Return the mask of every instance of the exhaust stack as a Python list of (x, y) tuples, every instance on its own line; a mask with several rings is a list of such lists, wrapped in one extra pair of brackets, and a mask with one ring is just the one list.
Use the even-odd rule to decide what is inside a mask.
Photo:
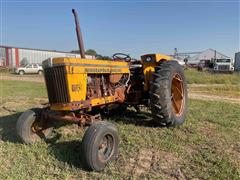
[(81, 31), (79, 24), (78, 16), (76, 11), (74, 10), (76, 9), (72, 9), (72, 12), (74, 16), (76, 28), (77, 39), (78, 41), (79, 49), (81, 57), (81, 58), (85, 59), (86, 58), (85, 53), (84, 45)]

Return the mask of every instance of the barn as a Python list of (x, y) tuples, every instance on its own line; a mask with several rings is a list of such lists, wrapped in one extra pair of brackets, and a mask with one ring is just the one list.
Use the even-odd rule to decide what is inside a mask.
[[(43, 60), (48, 59), (46, 58), (61, 57), (75, 57), (80, 58), (80, 55), (78, 54), (66, 52), (49, 50), (36, 49), (26, 48), (15, 47), (5, 46), (0, 46), (0, 66), (3, 67), (13, 68), (14, 67), (19, 67), (21, 63), (21, 61), (26, 61), (29, 63), (36, 63), (41, 64)], [(86, 58), (89, 59), (95, 59), (95, 57), (93, 56), (88, 56), (87, 54)]]
[(199, 60), (206, 60), (221, 59), (230, 59), (230, 57), (228, 57), (228, 56), (221, 53), (213, 49), (208, 49), (204, 51), (203, 51), (200, 53), (196, 55), (189, 58), (188, 61), (189, 64), (197, 64), (201, 61)]

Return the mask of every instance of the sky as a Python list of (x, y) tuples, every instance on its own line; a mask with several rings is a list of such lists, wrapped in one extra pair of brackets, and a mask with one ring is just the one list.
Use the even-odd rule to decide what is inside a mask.
[(240, 0), (185, 0), (164, 0), (160, 1), (156, 0), (143, 0), (139, 1), (129, 0), (118, 1), (112, 0), (107, 1), (101, 0), (77, 1), (51, 0), (32, 1), (12, 0), (1, 0), (0, 5), (1, 33), (1, 45), (64, 51), (70, 51), (78, 48), (75, 30), (75, 25), (71, 9), (75, 8), (78, 12), (81, 27), (84, 39), (85, 49), (94, 49), (100, 54), (107, 55), (111, 55), (116, 52), (121, 52), (129, 54), (133, 57), (138, 58), (142, 55), (148, 53), (157, 53), (172, 54), (175, 47), (180, 52), (202, 51), (211, 48), (215, 49), (231, 57), (234, 57), (234, 53), (240, 50)]

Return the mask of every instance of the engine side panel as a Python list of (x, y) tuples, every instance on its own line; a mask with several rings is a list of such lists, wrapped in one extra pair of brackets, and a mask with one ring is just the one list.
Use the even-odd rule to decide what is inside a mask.
[[(129, 67), (127, 62), (117, 61), (96, 60), (92, 60), (72, 58), (55, 58), (51, 60), (50, 59), (43, 62), (43, 67), (45, 72), (49, 71), (49, 68), (53, 70), (61, 67), (65, 69), (64, 74), (57, 74), (58, 77), (67, 77), (60, 81), (66, 81), (69, 102), (61, 102), (61, 99), (57, 101), (51, 101), (53, 96), (57, 97), (62, 95), (60, 90), (56, 91), (62, 86), (57, 84), (55, 88), (53, 85), (54, 83), (51, 77), (54, 73), (48, 75), (45, 79), (48, 91), (53, 91), (49, 94), (50, 108), (53, 110), (74, 110), (90, 108), (107, 104), (112, 103), (117, 101), (122, 102), (125, 98), (124, 94), (125, 90), (124, 84), (127, 80), (127, 78), (130, 74)], [(59, 92), (58, 94), (54, 94), (54, 92)], [(63, 87), (61, 90), (65, 89)]]

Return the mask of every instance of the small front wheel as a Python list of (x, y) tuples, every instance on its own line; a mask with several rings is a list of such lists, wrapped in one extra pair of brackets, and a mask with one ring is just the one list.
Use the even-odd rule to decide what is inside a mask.
[(41, 111), (43, 111), (39, 108), (34, 108), (36, 109), (32, 109), (28, 110), (21, 114), (17, 121), (16, 129), (17, 131), (17, 135), (19, 136), (23, 143), (30, 144), (38, 141), (42, 138), (46, 138), (51, 135), (53, 128), (51, 127), (45, 127), (47, 126), (41, 119)]
[(111, 123), (103, 121), (100, 121), (95, 123), (89, 127), (84, 135), (82, 144), (83, 152), (83, 157), (85, 165), (88, 170), (92, 170), (99, 171), (103, 170), (109, 161), (116, 159), (116, 158), (118, 154), (119, 142), (119, 138), (117, 128)]

